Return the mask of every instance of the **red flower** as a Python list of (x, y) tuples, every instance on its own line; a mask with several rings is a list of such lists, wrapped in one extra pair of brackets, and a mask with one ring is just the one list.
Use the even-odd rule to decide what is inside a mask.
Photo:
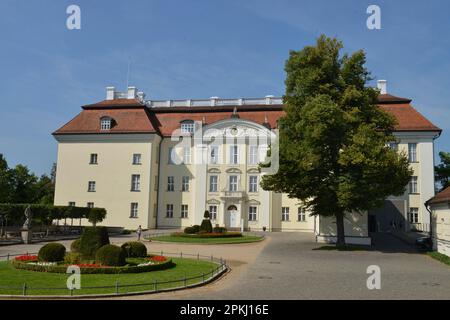
[(167, 260), (167, 258), (163, 256), (153, 256), (148, 259), (155, 262), (163, 262)]
[(38, 256), (32, 255), (21, 255), (23, 256), (19, 256), (15, 258), (16, 261), (29, 262), (33, 262), (38, 260)]

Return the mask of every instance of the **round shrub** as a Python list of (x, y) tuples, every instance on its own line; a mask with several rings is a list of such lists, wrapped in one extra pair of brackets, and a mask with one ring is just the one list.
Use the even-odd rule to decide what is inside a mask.
[(125, 243), (121, 246), (123, 250), (124, 250), (128, 257), (138, 258), (147, 256), (147, 250), (146, 246), (142, 243), (137, 241), (131, 241)]
[(56, 262), (63, 261), (65, 256), (66, 250), (65, 246), (59, 243), (51, 243), (44, 245), (39, 251), (38, 256), (39, 260), (45, 262)]
[(71, 252), (78, 253), (80, 252), (80, 249), (81, 239), (77, 239), (75, 240), (71, 243), (70, 250)]
[(126, 254), (124, 250), (120, 247), (115, 245), (108, 244), (103, 246), (97, 250), (96, 255), (96, 263), (100, 264), (104, 266), (124, 266), (126, 263)]
[(83, 259), (91, 259), (95, 258), (97, 250), (106, 245), (110, 243), (107, 228), (105, 227), (85, 227), (81, 236), (80, 241), (79, 251)]
[(79, 264), (81, 261), (81, 257), (79, 253), (75, 252), (70, 252), (65, 255), (64, 260), (65, 263), (70, 265)]

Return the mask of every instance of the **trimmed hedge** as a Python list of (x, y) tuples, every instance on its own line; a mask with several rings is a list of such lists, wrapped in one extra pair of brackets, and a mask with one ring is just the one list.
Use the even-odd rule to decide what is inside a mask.
[(63, 261), (65, 256), (66, 250), (65, 246), (59, 243), (50, 243), (45, 245), (39, 250), (38, 255), (39, 261), (48, 262), (58, 262)]
[(125, 250), (120, 247), (112, 244), (108, 244), (97, 250), (96, 255), (96, 263), (100, 264), (103, 266), (124, 266), (126, 263), (126, 255)]
[(238, 232), (229, 232), (225, 233), (205, 233), (193, 234), (177, 233), (173, 233), (170, 235), (176, 237), (195, 238), (228, 238), (243, 237), (242, 233)]
[(200, 228), (200, 232), (202, 231), (207, 233), (211, 233), (213, 230), (212, 224), (210, 220), (208, 219), (204, 219), (201, 224)]
[(71, 244), (70, 248), (71, 252), (75, 253), (79, 253), (80, 251), (81, 239), (77, 239), (75, 240), (71, 243)]
[(105, 227), (85, 227), (81, 236), (80, 241), (79, 251), (83, 259), (91, 259), (95, 258), (97, 250), (106, 245), (110, 243), (107, 228)]
[(220, 233), (224, 234), (227, 233), (227, 228), (223, 227), (214, 227), (213, 229), (213, 233)]
[(138, 258), (147, 256), (147, 250), (146, 246), (142, 243), (137, 241), (130, 241), (125, 243), (121, 246), (122, 248), (125, 252), (128, 258), (129, 257), (136, 257)]
[[(133, 273), (142, 273), (146, 272), (163, 270), (171, 268), (175, 266), (175, 265), (169, 257), (166, 261), (158, 264), (143, 266), (133, 266), (111, 267), (100, 267), (96, 268), (92, 267), (80, 267), (81, 274), (110, 274)], [(35, 265), (31, 265), (26, 263), (12, 260), (13, 266), (17, 269), (41, 272), (57, 273), (61, 273), (65, 274), (67, 270), (68, 265), (44, 266)]]
[(7, 218), (9, 225), (21, 225), (25, 222), (24, 212), (27, 207), (30, 206), (33, 216), (33, 223), (42, 223), (48, 226), (53, 220), (70, 219), (79, 219), (84, 218), (90, 220), (88, 221), (94, 220), (98, 222), (102, 221), (106, 215), (106, 210), (102, 208), (92, 208), (68, 206), (59, 206), (35, 204), (6, 204), (2, 203), (0, 206), (0, 214)]
[(198, 225), (193, 225), (195, 226), (187, 227), (184, 229), (184, 233), (189, 234), (195, 234), (199, 232), (200, 230), (200, 226)]

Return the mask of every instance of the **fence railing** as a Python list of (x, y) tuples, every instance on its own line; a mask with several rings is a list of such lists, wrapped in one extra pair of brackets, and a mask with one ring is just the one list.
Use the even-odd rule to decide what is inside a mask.
[[(192, 276), (187, 276), (173, 280), (159, 281), (156, 278), (153, 282), (148, 282), (129, 284), (123, 284), (119, 282), (110, 285), (102, 286), (82, 286), (80, 290), (86, 291), (91, 290), (102, 290), (106, 292), (87, 294), (76, 295), (78, 290), (69, 289), (66, 287), (34, 287), (24, 283), (20, 286), (6, 286), (0, 285), (0, 290), (16, 291), (19, 294), (6, 294), (9, 296), (30, 296), (33, 291), (47, 291), (52, 292), (59, 291), (63, 293), (57, 296), (75, 296), (82, 297), (91, 295), (110, 296), (128, 294), (142, 294), (153, 293), (183, 289), (208, 283), (218, 277), (229, 268), (225, 259), (205, 255), (179, 252), (177, 253), (160, 251), (158, 252), (149, 252), (149, 254), (154, 254), (176, 258), (189, 258), (199, 260), (215, 262), (218, 266), (208, 272)], [(8, 261), (17, 256), (26, 255), (35, 255), (38, 253), (26, 253), (22, 254), (14, 254), (0, 255), (0, 260), (5, 259)], [(140, 288), (142, 290), (132, 291), (133, 288)], [(52, 296), (47, 294), (42, 296)]]

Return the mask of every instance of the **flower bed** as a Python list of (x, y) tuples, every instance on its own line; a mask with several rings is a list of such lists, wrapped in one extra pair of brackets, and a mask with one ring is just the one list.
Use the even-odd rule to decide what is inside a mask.
[(188, 234), (180, 232), (178, 233), (172, 233), (171, 235), (175, 237), (194, 238), (232, 238), (243, 237), (242, 233), (238, 232), (217, 233), (206, 233)]
[(28, 262), (34, 262), (38, 261), (38, 256), (34, 255), (21, 255), (23, 256), (19, 256), (14, 259), (15, 261)]
[(67, 264), (62, 262), (57, 264), (41, 263), (37, 263), (36, 260), (32, 262), (28, 260), (18, 260), (16, 259), (11, 262), (16, 269), (19, 269), (40, 272), (57, 273), (66, 273), (68, 266), (73, 265), (80, 267), (81, 274), (108, 274), (131, 273), (140, 273), (166, 269), (174, 267), (175, 265), (170, 258), (159, 256), (151, 256), (144, 258), (127, 259), (127, 265), (119, 267), (113, 267), (105, 266), (93, 263)]

